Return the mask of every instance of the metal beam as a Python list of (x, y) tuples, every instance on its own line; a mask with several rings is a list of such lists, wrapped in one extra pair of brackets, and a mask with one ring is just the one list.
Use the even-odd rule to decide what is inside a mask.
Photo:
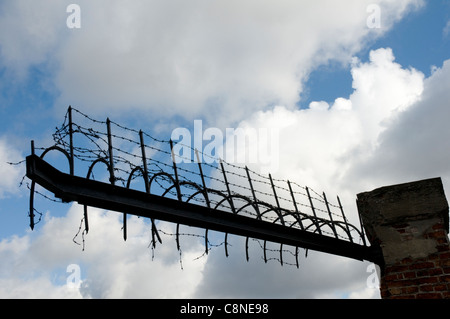
[(133, 214), (138, 216), (176, 223), (254, 238), (332, 254), (359, 260), (365, 260), (376, 262), (379, 258), (378, 249), (357, 244), (347, 241), (273, 223), (238, 215), (223, 211), (180, 201), (114, 185), (66, 174), (58, 170), (36, 155), (31, 155), (26, 158), (27, 177), (39, 184), (51, 192), (58, 198), (65, 202), (75, 201), (81, 204), (108, 210)]

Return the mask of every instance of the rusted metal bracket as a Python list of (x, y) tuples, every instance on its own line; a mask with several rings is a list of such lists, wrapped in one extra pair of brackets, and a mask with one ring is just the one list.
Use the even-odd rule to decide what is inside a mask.
[(378, 247), (362, 245), (296, 228), (287, 227), (282, 225), (231, 213), (210, 207), (197, 205), (128, 188), (63, 173), (52, 166), (37, 155), (33, 154), (26, 158), (27, 177), (51, 192), (64, 202), (76, 202), (83, 205), (155, 219), (232, 234), (240, 236), (249, 237), (281, 244), (304, 248), (359, 260), (365, 260), (377, 263), (381, 260)]

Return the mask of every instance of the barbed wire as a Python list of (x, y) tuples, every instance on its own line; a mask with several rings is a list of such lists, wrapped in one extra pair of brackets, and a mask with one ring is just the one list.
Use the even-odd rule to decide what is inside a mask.
[[(356, 227), (348, 223), (338, 196), (338, 203), (329, 202), (324, 193), (320, 194), (313, 189), (288, 180), (278, 179), (258, 173), (242, 163), (238, 165), (213, 156), (180, 141), (176, 144), (189, 154), (178, 154), (174, 152), (172, 140), (159, 139), (143, 131), (129, 128), (108, 119), (104, 121), (95, 119), (75, 108), (69, 107), (62, 124), (53, 133), (54, 144), (72, 157), (71, 169), (75, 171), (74, 160), (77, 160), (77, 170), (83, 171), (87, 178), (96, 179), (94, 172), (94, 165), (102, 161), (106, 166), (106, 171), (99, 175), (100, 179), (109, 177), (110, 183), (120, 183), (122, 187), (133, 187), (134, 182), (144, 181), (145, 191), (221, 210), (291, 227), (352, 241), (355, 234), (360, 240), (363, 235)], [(82, 229), (84, 218), (73, 240), (84, 248), (87, 229)], [(205, 244), (205, 255), (213, 247), (228, 245), (227, 241), (217, 245), (209, 243), (207, 232), (202, 236)], [(166, 234), (160, 229), (153, 228), (152, 233), (152, 250), (156, 244), (153, 232)], [(189, 235), (175, 233), (178, 243), (179, 237)], [(44, 153), (48, 148), (34, 147)], [(82, 121), (74, 121), (74, 116), (80, 116)], [(82, 244), (75, 240), (81, 234)], [(22, 161), (10, 165), (19, 165)], [(331, 230), (326, 230), (323, 226), (327, 226)], [(285, 251), (280, 248), (280, 254)], [(282, 258), (279, 263), (284, 264)]]

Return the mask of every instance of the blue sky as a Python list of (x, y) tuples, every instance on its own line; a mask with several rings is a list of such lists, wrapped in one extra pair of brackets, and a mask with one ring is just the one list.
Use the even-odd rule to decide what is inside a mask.
[[(29, 297), (178, 297), (173, 291), (185, 291), (182, 297), (216, 296), (321, 298), (341, 296), (360, 298), (379, 298), (378, 291), (365, 287), (366, 265), (320, 255), (304, 260), (306, 269), (318, 269), (316, 275), (305, 279), (305, 272), (257, 262), (246, 263), (240, 248), (236, 248), (240, 255), (225, 260), (221, 250), (197, 262), (189, 261), (203, 248), (197, 243), (186, 249), (184, 270), (180, 272), (177, 253), (173, 245), (163, 245), (160, 256), (149, 262), (145, 225), (136, 219), (136, 246), (120, 246), (115, 253), (95, 235), (86, 239), (92, 248), (84, 252), (71, 241), (79, 226), (77, 206), (57, 204), (38, 198), (37, 204), (47, 215), (31, 234), (28, 225), (28, 189), (19, 184), (25, 172), (25, 165), (10, 166), (6, 162), (19, 162), (30, 153), (30, 141), (35, 140), (40, 145), (49, 144), (54, 128), (62, 123), (67, 107), (71, 105), (99, 120), (109, 117), (119, 123), (167, 139), (176, 127), (185, 127), (192, 131), (194, 119), (202, 119), (204, 127), (229, 128), (276, 128), (280, 130), (280, 141), (276, 151), (277, 169), (274, 175), (341, 195), (350, 214), (357, 218), (354, 203), (356, 193), (387, 184), (442, 175), (445, 187), (450, 176), (448, 134), (444, 119), (450, 112), (448, 101), (450, 65), (450, 1), (403, 0), (399, 1), (323, 1), (314, 5), (287, 1), (267, 3), (225, 1), (209, 4), (199, 1), (174, 1), (171, 5), (154, 1), (92, 3), (80, 0), (81, 29), (69, 29), (66, 24), (68, 2), (34, 1), (0, 1), (0, 171), (5, 177), (0, 184), (0, 258), (10, 258), (0, 267), (0, 281), (4, 287), (16, 286)], [(86, 285), (83, 290), (67, 290), (64, 286), (66, 265), (80, 263)], [(118, 230), (101, 229), (100, 234), (106, 238), (120, 238), (120, 220), (99, 211), (97, 228), (117, 226)], [(176, 278), (170, 291), (159, 282), (150, 290), (139, 275), (149, 270), (162, 276)], [(381, 29), (367, 28), (367, 6), (376, 3), (381, 9)], [(280, 277), (270, 296), (261, 282), (270, 271)], [(58, 236), (45, 254), (39, 246), (57, 227), (62, 228)], [(27, 262), (42, 269), (29, 276), (12, 268)], [(100, 266), (93, 265), (103, 255), (110, 268), (100, 277)], [(226, 266), (235, 270), (229, 283), (222, 282), (218, 273), (227, 279)], [(134, 278), (117, 276), (117, 269), (135, 273)], [(15, 293), (0, 288), (0, 297), (15, 297)], [(338, 270), (353, 269), (355, 279)], [(137, 285), (133, 294), (124, 281)], [(300, 277), (290, 285), (291, 276)], [(256, 275), (246, 281), (250, 272)]]
[[(428, 77), (431, 72), (432, 66), (440, 66), (444, 60), (448, 59), (448, 52), (450, 52), (450, 40), (445, 31), (445, 21), (450, 20), (450, 1), (429, 1), (423, 9), (412, 13), (396, 24), (395, 27), (355, 55), (363, 61), (367, 61), (370, 50), (379, 47), (391, 47), (395, 53), (396, 61), (406, 67), (412, 67), (421, 71)], [(349, 66), (335, 63), (328, 65), (321, 66), (310, 75), (304, 101), (299, 104), (307, 106), (312, 101), (323, 100), (331, 102), (338, 97), (351, 95), (352, 91), (352, 77), (349, 71)]]

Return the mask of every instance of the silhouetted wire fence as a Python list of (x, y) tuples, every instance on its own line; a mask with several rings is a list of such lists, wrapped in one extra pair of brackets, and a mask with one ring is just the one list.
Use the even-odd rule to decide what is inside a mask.
[[(250, 169), (246, 166), (227, 162), (204, 153), (187, 145), (177, 142), (185, 150), (189, 150), (190, 154), (177, 154), (174, 150), (174, 141), (158, 139), (142, 131), (126, 127), (108, 119), (104, 121), (97, 120), (74, 108), (69, 107), (63, 122), (53, 134), (54, 145), (47, 148), (32, 146), (32, 152), (40, 150), (42, 159), (48, 152), (56, 150), (64, 154), (69, 162), (69, 173), (129, 188), (140, 189), (146, 192), (227, 212), (316, 233), (366, 245), (364, 232), (347, 221), (339, 196), (334, 203), (326, 197), (325, 193), (321, 194), (312, 189), (288, 180), (275, 179), (271, 175), (265, 176)], [(197, 236), (203, 239), (205, 247), (204, 255), (213, 247), (224, 246), (228, 258), (228, 233), (220, 244), (212, 244), (209, 239), (208, 229), (204, 230), (204, 236), (180, 232), (180, 224), (176, 225), (174, 234), (157, 228), (157, 221), (151, 219), (152, 249), (156, 247), (157, 242), (162, 242), (161, 234), (175, 237), (177, 247), (181, 255), (180, 236)], [(282, 245), (277, 249), (270, 249), (266, 241), (256, 240), (263, 251), (263, 261), (276, 260), (282, 264), (298, 265), (299, 250), (297, 246), (293, 252)], [(49, 199), (54, 200), (35, 189), (35, 185), (33, 181), (30, 187), (30, 225), (32, 229), (37, 222), (34, 217), (37, 213), (40, 219), (42, 214), (35, 209), (33, 203), (35, 192)], [(84, 215), (74, 241), (81, 234), (84, 248), (84, 236), (89, 231), (88, 208), (84, 206)], [(123, 237), (127, 240), (127, 213), (123, 215)], [(294, 256), (295, 262), (289, 263), (282, 258), (286, 254)], [(246, 237), (246, 258), (249, 259), (249, 238)], [(277, 257), (267, 257), (269, 252), (276, 253)], [(103, 170), (97, 168), (98, 165), (104, 166)]]

